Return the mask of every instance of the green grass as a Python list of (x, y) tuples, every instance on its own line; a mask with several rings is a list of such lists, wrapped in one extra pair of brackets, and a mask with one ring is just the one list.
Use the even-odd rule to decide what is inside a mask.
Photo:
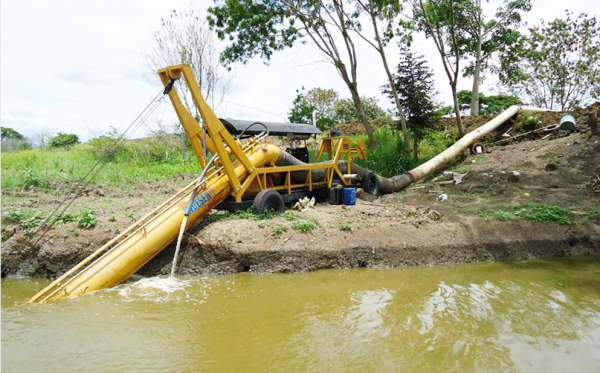
[(547, 206), (532, 204), (524, 204), (523, 207), (513, 211), (513, 215), (522, 219), (535, 221), (545, 223), (556, 223), (560, 225), (576, 225), (577, 223), (572, 213), (566, 208), (558, 206)]
[[(3, 153), (1, 161), (2, 174), (1, 187), (8, 189), (25, 189), (31, 186), (40, 189), (51, 191), (79, 180), (85, 176), (99, 160), (107, 159), (109, 147), (114, 140), (106, 137), (98, 139), (63, 150), (40, 148), (10, 153)], [(186, 149), (185, 169), (181, 157), (181, 144), (179, 136), (157, 135), (150, 138), (126, 142), (123, 146), (110, 154), (111, 159), (94, 179), (91, 184), (112, 185), (123, 188), (130, 188), (136, 184), (155, 179), (167, 179), (182, 173), (200, 174), (201, 169), (191, 148)], [(359, 164), (385, 177), (389, 177), (403, 173), (416, 166), (413, 161), (405, 152), (401, 132), (388, 127), (383, 127), (376, 130), (374, 134), (378, 147), (377, 152), (367, 151), (368, 161), (356, 160)], [(455, 139), (449, 132), (431, 132), (420, 144), (420, 163), (428, 160), (454, 143)], [(368, 143), (367, 135), (352, 136), (353, 141), (363, 140)]]
[[(43, 189), (54, 189), (59, 184), (81, 179), (99, 160), (106, 156), (106, 149), (110, 141), (105, 139), (96, 139), (89, 143), (77, 145), (67, 150), (55, 150), (40, 148), (12, 153), (4, 153), (1, 160), (2, 176), (1, 184), (2, 188), (15, 189), (22, 189), (31, 186)], [(124, 144), (96, 177), (92, 183), (108, 183), (127, 188), (133, 184), (154, 179), (164, 179), (186, 172), (198, 174), (201, 169), (191, 149), (186, 150), (186, 165), (184, 169), (181, 157), (181, 144), (179, 139), (166, 136), (157, 136), (147, 139), (131, 141)]]
[(351, 232), (355, 229), (354, 228), (352, 224), (353, 223), (351, 219), (347, 219), (345, 220), (341, 220), (339, 226), (340, 231)]
[(600, 207), (589, 207), (588, 210), (589, 214), (595, 219), (600, 222)]
[(297, 220), (292, 223), (292, 228), (295, 230), (303, 232), (308, 232), (313, 230), (317, 228), (319, 226), (318, 225), (317, 221), (311, 218), (305, 218), (307, 219)]
[(493, 218), (494, 220), (501, 221), (508, 221), (515, 220), (515, 217), (513, 213), (509, 211), (497, 210), (490, 210), (488, 215), (486, 215), (486, 220), (490, 218)]
[(283, 223), (275, 225), (272, 229), (272, 234), (275, 236), (279, 236), (286, 232), (287, 232), (288, 229), (286, 224), (284, 223)]
[[(30, 235), (34, 233), (37, 227), (46, 219), (49, 214), (38, 210), (25, 211), (18, 209), (9, 209), (3, 213), (3, 216), (7, 221), (18, 225), (25, 229), (25, 235)], [(77, 222), (81, 228), (85, 228), (87, 229), (95, 227), (97, 223), (97, 219), (93, 210), (87, 208), (79, 211), (78, 214), (67, 212), (49, 219), (49, 224), (62, 225), (71, 222)]]
[[(567, 208), (559, 206), (548, 206), (536, 203), (521, 203), (517, 205), (501, 209), (488, 209), (484, 207), (480, 207), (472, 209), (466, 209), (458, 208), (457, 212), (467, 215), (477, 215), (482, 217), (487, 221), (491, 220), (502, 221), (529, 220), (544, 223), (553, 223), (561, 225), (575, 225), (578, 223), (575, 215)], [(595, 214), (591, 211), (591, 215)]]
[(287, 211), (289, 212), (284, 213), (283, 217), (288, 221), (295, 221), (297, 217), (296, 216), (292, 211)]
[(235, 213), (234, 216), (240, 219), (244, 219), (256, 221), (260, 221), (269, 220), (281, 215), (280, 213), (275, 213), (269, 210), (264, 210), (266, 211), (262, 214), (253, 213), (251, 209), (248, 209), (248, 210)]

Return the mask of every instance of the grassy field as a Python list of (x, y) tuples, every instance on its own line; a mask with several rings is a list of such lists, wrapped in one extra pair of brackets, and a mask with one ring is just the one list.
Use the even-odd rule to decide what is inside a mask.
[[(80, 144), (68, 149), (58, 150), (42, 148), (2, 154), (1, 166), (2, 170), (1, 187), (5, 189), (23, 189), (33, 186), (39, 189), (52, 190), (75, 180), (80, 180), (99, 161), (103, 160), (108, 155), (106, 150), (113, 141), (108, 138), (100, 138), (84, 144)], [(200, 174), (201, 169), (192, 150), (188, 147), (186, 151), (185, 168), (181, 156), (181, 143), (179, 137), (171, 135), (160, 135), (149, 138), (127, 142), (115, 152), (104, 168), (92, 182), (124, 188), (152, 179), (167, 179), (182, 173)], [(359, 161), (359, 163), (381, 175), (388, 177), (402, 173), (416, 166), (412, 158), (406, 155), (400, 133), (388, 128), (380, 128), (375, 133), (378, 148), (377, 152), (368, 151), (368, 161)], [(455, 139), (444, 132), (437, 132), (425, 139), (420, 146), (420, 163), (433, 157), (453, 143)], [(366, 135), (353, 137), (355, 141), (367, 140)]]
[[(2, 174), (1, 188), (16, 189), (26, 188), (31, 185), (44, 189), (53, 189), (60, 185), (73, 180), (80, 180), (99, 161), (103, 160), (107, 156), (106, 149), (110, 139), (98, 139), (85, 144), (79, 144), (69, 149), (57, 150), (41, 148), (11, 153), (3, 153), (1, 162)], [(188, 172), (198, 174), (201, 169), (191, 149), (186, 150), (185, 168), (181, 156), (181, 144), (179, 138), (172, 136), (157, 136), (147, 139), (130, 141), (126, 143), (114, 153), (110, 160), (92, 183), (110, 184), (124, 188), (133, 184), (153, 179), (160, 179), (169, 178), (175, 175)]]

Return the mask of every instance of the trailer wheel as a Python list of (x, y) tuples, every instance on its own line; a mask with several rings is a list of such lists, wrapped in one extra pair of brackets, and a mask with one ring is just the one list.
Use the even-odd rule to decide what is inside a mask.
[(262, 214), (268, 210), (272, 212), (280, 213), (284, 211), (284, 202), (282, 197), (279, 192), (269, 189), (265, 189), (257, 194), (254, 200), (253, 205), (253, 210), (255, 213)]

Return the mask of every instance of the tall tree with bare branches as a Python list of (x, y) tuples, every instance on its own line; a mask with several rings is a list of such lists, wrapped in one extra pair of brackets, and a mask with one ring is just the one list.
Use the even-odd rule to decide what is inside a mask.
[[(399, 1), (377, 0), (353, 0), (355, 4), (354, 11), (348, 14), (347, 18), (351, 21), (350, 26), (353, 31), (369, 45), (375, 49), (380, 57), (390, 85), (393, 98), (399, 114), (405, 149), (406, 153), (410, 156), (411, 150), (407, 129), (406, 120), (393, 80), (392, 74), (389, 67), (385, 50), (385, 46), (393, 36), (392, 25), (396, 19), (401, 9), (401, 5)], [(364, 29), (360, 21), (362, 14), (366, 14), (373, 29)], [(404, 35), (404, 42), (410, 35)], [(380, 30), (381, 26), (383, 22), (384, 30)], [(400, 24), (404, 23), (400, 20)]]
[(358, 90), (357, 74), (358, 58), (351, 28), (352, 21), (349, 17), (348, 4), (340, 0), (215, 0), (215, 6), (210, 8), (209, 24), (216, 30), (219, 38), (231, 42), (222, 54), (222, 59), (227, 62), (239, 61), (245, 63), (254, 56), (259, 56), (268, 60), (273, 52), (293, 46), (296, 41), (310, 42), (318, 48), (335, 68), (347, 86), (369, 138), (369, 147), (376, 150), (376, 146), (372, 127), (367, 118)]
[[(181, 11), (173, 10), (168, 17), (161, 19), (161, 27), (154, 33), (154, 42), (151, 48), (142, 54), (143, 61), (148, 70), (148, 80), (154, 84), (162, 85), (156, 73), (158, 69), (171, 65), (186, 64), (190, 65), (198, 81), (205, 99), (215, 108), (220, 104), (225, 93), (229, 90), (232, 79), (232, 75), (222, 66), (219, 60), (220, 50), (218, 49), (215, 36), (208, 26), (205, 15), (198, 11), (190, 4)], [(184, 104), (189, 111), (198, 115), (197, 109), (193, 103), (188, 88), (182, 81), (177, 81), (177, 88), (183, 99)]]
[(492, 56), (498, 52), (515, 47), (521, 35), (518, 29), (523, 25), (521, 13), (531, 10), (531, 0), (504, 0), (503, 4), (496, 9), (493, 18), (485, 15), (481, 0), (454, 0), (454, 9), (453, 16), (461, 21), (456, 24), (463, 30), (457, 34), (459, 45), (462, 50), (463, 55), (471, 60), (470, 64), (465, 67), (465, 76), (473, 76), (473, 87), (471, 93), (471, 115), (479, 115), (479, 87), (485, 70), (498, 71), (497, 67), (492, 62)]
[(456, 122), (460, 137), (464, 136), (465, 132), (461, 117), (457, 94), (457, 86), (460, 70), (460, 61), (464, 54), (460, 47), (460, 37), (461, 28), (459, 22), (465, 20), (457, 16), (457, 12), (454, 0), (409, 0), (408, 2), (412, 8), (415, 24), (419, 30), (425, 32), (426, 36), (434, 41), (437, 50), (442, 60), (445, 72), (447, 76), (452, 91), (454, 111), (456, 118)]

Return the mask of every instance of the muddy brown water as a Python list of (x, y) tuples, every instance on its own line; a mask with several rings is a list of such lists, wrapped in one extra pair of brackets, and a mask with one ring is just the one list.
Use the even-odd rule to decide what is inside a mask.
[(251, 275), (243, 273), (228, 277), (136, 278), (113, 289), (50, 304), (30, 306), (16, 306), (48, 283), (43, 279), (2, 279), (2, 372), (235, 372), (472, 372), (493, 371), (516, 372), (600, 372), (600, 256), (507, 263), (485, 263), (427, 268), (328, 270), (302, 274)]

